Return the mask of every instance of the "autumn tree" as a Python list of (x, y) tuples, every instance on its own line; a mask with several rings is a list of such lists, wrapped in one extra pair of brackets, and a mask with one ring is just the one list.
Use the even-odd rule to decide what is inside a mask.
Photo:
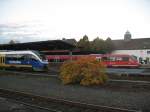
[(94, 85), (101, 85), (107, 82), (108, 78), (108, 77), (105, 70), (105, 66), (100, 62), (94, 58), (92, 57), (83, 57), (79, 59), (78, 59), (75, 61), (70, 61), (63, 63), (63, 64), (60, 69), (60, 73), (59, 77), (61, 80), (63, 84), (67, 84), (80, 83), (80, 84), (85, 86)]
[(14, 44), (17, 43), (13, 40), (10, 40), (9, 43), (10, 44)]
[(90, 43), (87, 35), (84, 35), (83, 38), (81, 38), (77, 44), (77, 47), (81, 49), (82, 50), (87, 51), (91, 50), (90, 47)]
[(114, 45), (110, 37), (108, 37), (105, 41), (105, 49), (106, 53), (111, 53), (114, 49)]
[(99, 38), (99, 37), (95, 38), (91, 43), (91, 47), (92, 51), (99, 53), (105, 53), (105, 41), (104, 40)]
[(82, 50), (87, 51), (91, 51), (97, 53), (111, 53), (114, 49), (114, 45), (110, 37), (109, 36), (106, 40), (100, 39), (102, 38), (97, 37), (94, 39), (92, 40), (94, 41), (89, 41), (88, 36), (86, 35), (84, 36), (82, 36), (84, 37), (80, 39), (77, 44), (77, 47), (81, 49)]
[(16, 40), (11, 40), (7, 43), (10, 44), (20, 43), (20, 41)]

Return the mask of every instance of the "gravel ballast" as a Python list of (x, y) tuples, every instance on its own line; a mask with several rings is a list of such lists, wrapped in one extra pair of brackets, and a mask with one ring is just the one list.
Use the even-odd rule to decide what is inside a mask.
[(137, 110), (141, 110), (145, 112), (149, 112), (150, 110), (150, 89), (148, 88), (130, 88), (128, 89), (121, 85), (117, 86), (112, 84), (111, 85), (88, 87), (81, 86), (76, 84), (74, 85), (63, 85), (59, 79), (53, 77), (49, 78), (43, 77), (36, 77), (13, 75), (1, 75), (0, 73), (0, 88), (12, 89), (15, 90), (19, 91), (23, 91), (39, 95), (48, 96), (56, 98), (60, 98), (68, 100), (79, 101), (85, 103), (90, 103), (100, 105), (110, 106), (115, 107), (129, 109)]
[(27, 106), (11, 100), (10, 99), (6, 99), (2, 97), (0, 97), (0, 112), (48, 112), (48, 111), (37, 108)]

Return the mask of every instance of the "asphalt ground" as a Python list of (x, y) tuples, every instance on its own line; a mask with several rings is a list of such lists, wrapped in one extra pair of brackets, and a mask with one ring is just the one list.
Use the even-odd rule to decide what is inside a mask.
[(47, 78), (45, 77), (38, 77), (20, 76), (16, 76), (8, 75), (6, 76), (2, 74), (0, 76), (0, 87), (2, 88), (11, 89), (19, 91), (23, 91), (39, 95), (48, 96), (46, 97), (50, 96), (55, 98), (59, 98), (63, 99), (89, 103), (100, 105), (116, 107), (122, 108), (135, 110), (139, 110), (145, 112), (149, 112), (150, 110), (150, 88), (145, 88), (139, 87), (141, 88), (136, 87), (126, 88), (125, 84), (121, 85), (122, 84), (117, 85), (112, 83), (111, 85), (95, 86), (86, 87), (78, 85), (79, 84), (69, 85), (63, 85), (59, 79), (52, 77)]

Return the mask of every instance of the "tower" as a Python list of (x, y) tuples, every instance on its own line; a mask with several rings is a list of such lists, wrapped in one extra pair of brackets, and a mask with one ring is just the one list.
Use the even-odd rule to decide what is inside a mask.
[(131, 39), (131, 33), (127, 30), (125, 34), (124, 35), (124, 40), (126, 41), (130, 41)]

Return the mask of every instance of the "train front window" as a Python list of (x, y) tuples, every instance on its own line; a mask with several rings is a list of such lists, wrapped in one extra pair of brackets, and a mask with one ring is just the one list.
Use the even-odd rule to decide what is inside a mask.
[(40, 52), (36, 51), (31, 51), (33, 52), (42, 60), (46, 60), (45, 55)]
[(46, 60), (46, 58), (44, 54), (40, 54), (40, 56), (42, 60)]
[(37, 59), (34, 55), (30, 55), (30, 59), (33, 61), (37, 61)]
[(133, 55), (131, 57), (132, 60), (136, 60), (137, 62), (137, 57)]

